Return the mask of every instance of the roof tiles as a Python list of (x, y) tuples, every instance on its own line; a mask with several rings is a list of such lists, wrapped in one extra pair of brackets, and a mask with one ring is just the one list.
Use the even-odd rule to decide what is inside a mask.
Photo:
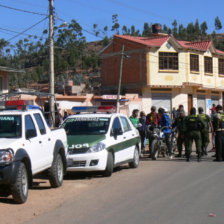
[[(199, 41), (195, 42), (185, 41), (181, 41), (176, 39), (170, 35), (158, 35), (147, 37), (141, 37), (126, 35), (114, 35), (115, 38), (119, 38), (123, 39), (137, 43), (142, 44), (149, 47), (161, 47), (168, 39), (173, 38), (182, 48), (186, 48), (198, 50), (203, 51), (207, 51), (210, 47), (212, 43), (212, 41), (211, 40)], [(217, 49), (215, 49), (215, 52), (218, 54), (224, 55), (224, 52)]]

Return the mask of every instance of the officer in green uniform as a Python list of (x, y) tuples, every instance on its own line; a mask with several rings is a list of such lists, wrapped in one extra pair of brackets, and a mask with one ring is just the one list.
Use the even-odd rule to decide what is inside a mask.
[(214, 118), (214, 122), (213, 122), (215, 134), (215, 143), (216, 155), (216, 159), (213, 161), (224, 161), (224, 116), (223, 109), (221, 105), (217, 105), (216, 108), (217, 114)]
[(186, 125), (185, 129), (187, 134), (186, 135), (188, 147), (187, 146), (186, 155), (187, 161), (190, 161), (190, 157), (192, 150), (192, 145), (193, 141), (195, 141), (197, 153), (198, 155), (198, 162), (202, 161), (201, 160), (202, 147), (201, 136), (201, 130), (204, 129), (204, 124), (202, 120), (199, 116), (196, 115), (196, 110), (193, 106), (190, 111), (190, 115), (186, 118), (185, 126)]
[(198, 109), (199, 114), (198, 116), (202, 119), (204, 123), (204, 127), (201, 131), (202, 145), (202, 155), (207, 155), (207, 147), (210, 141), (209, 136), (209, 125), (211, 129), (212, 134), (213, 133), (213, 129), (211, 121), (211, 118), (207, 115), (203, 113), (203, 109), (204, 108), (200, 107)]
[(179, 117), (176, 118), (173, 124), (173, 127), (176, 127), (177, 129), (178, 134), (177, 141), (178, 150), (179, 154), (178, 153), (177, 157), (181, 157), (182, 155), (183, 143), (185, 147), (185, 151), (187, 148), (187, 144), (186, 144), (187, 142), (185, 136), (185, 125), (186, 119), (184, 110), (180, 110), (179, 113)]

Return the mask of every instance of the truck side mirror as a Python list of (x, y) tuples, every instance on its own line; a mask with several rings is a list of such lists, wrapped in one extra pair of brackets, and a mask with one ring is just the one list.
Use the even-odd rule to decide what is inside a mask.
[(30, 139), (37, 136), (36, 130), (32, 129), (28, 129), (26, 132), (26, 139)]

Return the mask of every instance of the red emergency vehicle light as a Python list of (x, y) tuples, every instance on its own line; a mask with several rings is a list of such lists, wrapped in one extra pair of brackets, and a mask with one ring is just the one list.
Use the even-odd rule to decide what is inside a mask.
[(99, 106), (98, 109), (99, 112), (115, 112), (116, 111), (116, 107), (114, 106)]
[(8, 100), (10, 101), (5, 101), (5, 105), (6, 109), (14, 109), (21, 110), (23, 109), (28, 105), (26, 101), (24, 100)]

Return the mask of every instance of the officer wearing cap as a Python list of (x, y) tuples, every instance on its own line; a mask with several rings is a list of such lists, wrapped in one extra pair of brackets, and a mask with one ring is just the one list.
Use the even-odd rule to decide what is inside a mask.
[(185, 136), (186, 132), (185, 134), (185, 125), (186, 119), (184, 110), (180, 110), (179, 113), (179, 117), (177, 117), (172, 126), (177, 128), (178, 135), (177, 140), (178, 152), (180, 153), (176, 156), (179, 157), (183, 156), (182, 155), (182, 153), (183, 143), (185, 146), (185, 151), (187, 148), (187, 144), (186, 144), (187, 142)]
[(185, 122), (186, 128), (185, 128), (187, 135), (186, 134), (187, 140), (187, 146), (186, 155), (187, 161), (190, 161), (190, 157), (192, 150), (192, 145), (193, 141), (195, 141), (197, 153), (198, 155), (198, 162), (202, 161), (201, 160), (202, 147), (201, 136), (201, 130), (204, 129), (204, 124), (202, 120), (199, 116), (196, 115), (196, 110), (193, 106), (190, 111), (190, 115), (186, 118), (186, 124)]
[(215, 141), (216, 155), (216, 159), (213, 161), (223, 161), (224, 159), (224, 116), (223, 109), (221, 105), (217, 105), (216, 108), (217, 114), (214, 118), (214, 122), (213, 122), (215, 134)]
[(201, 131), (202, 145), (202, 155), (207, 155), (207, 147), (210, 141), (209, 136), (209, 126), (211, 127), (211, 131), (213, 134), (213, 127), (211, 122), (211, 118), (207, 115), (202, 112), (204, 111), (202, 107), (199, 107), (198, 110), (199, 114), (198, 116), (202, 119), (204, 123), (204, 127)]

